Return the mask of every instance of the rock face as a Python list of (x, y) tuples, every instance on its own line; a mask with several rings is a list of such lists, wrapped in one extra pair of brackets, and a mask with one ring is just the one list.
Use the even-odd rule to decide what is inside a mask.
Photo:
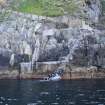
[(100, 1), (101, 0), (85, 0), (85, 6), (84, 11), (87, 15), (88, 19), (92, 21), (91, 22), (97, 23), (101, 14), (101, 11), (102, 7)]
[[(32, 61), (32, 64), (38, 61), (42, 62), (53, 61), (62, 61), (62, 60), (67, 62), (71, 61), (72, 64), (81, 66), (96, 65), (100, 66), (105, 64), (105, 56), (103, 52), (105, 48), (104, 43), (105, 39), (104, 30), (102, 31), (99, 30), (89, 26), (83, 20), (78, 18), (78, 15), (77, 17), (69, 16), (62, 16), (53, 18), (40, 16), (16, 12), (12, 12), (8, 19), (7, 20), (0, 23), (0, 53), (3, 57), (7, 57), (11, 61), (10, 57), (14, 54), (15, 54), (14, 60), (15, 58), (14, 64), (17, 63)], [(86, 0), (84, 9), (86, 14), (88, 14), (88, 19), (92, 21), (91, 22), (95, 23), (98, 22), (101, 11), (101, 8), (99, 0)], [(28, 56), (27, 61), (22, 55), (24, 55)], [(21, 59), (17, 56), (21, 55)]]

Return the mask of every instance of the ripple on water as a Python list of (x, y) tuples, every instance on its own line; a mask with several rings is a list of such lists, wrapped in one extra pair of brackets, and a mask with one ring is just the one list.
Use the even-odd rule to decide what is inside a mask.
[(1, 96), (0, 99), (3, 101), (5, 101), (5, 98)]
[(98, 92), (105, 92), (105, 90), (95, 90)]
[(75, 102), (68, 102), (69, 105), (75, 105)]
[(95, 101), (91, 101), (90, 104), (96, 104), (100, 105), (99, 102)]
[[(17, 101), (17, 99), (13, 98), (6, 98), (2, 96), (0, 98), (0, 105), (3, 105), (1, 104), (6, 105), (10, 105), (8, 103), (15, 101)], [(7, 103), (6, 104), (6, 102), (7, 102)]]
[(40, 100), (38, 100), (37, 103), (42, 103), (42, 101)]
[(1, 102), (0, 100), (0, 104), (3, 104), (2, 100)]
[(81, 102), (88, 102), (88, 100), (81, 100)]
[(7, 100), (10, 101), (17, 101), (17, 99), (8, 98)]
[(29, 105), (38, 105), (38, 103), (28, 103), (30, 104), (26, 104)]
[(41, 92), (40, 95), (49, 95), (49, 92)]
[(40, 99), (39, 101), (38, 99), (37, 104), (40, 105), (44, 104)]
[(59, 105), (59, 103), (51, 103), (51, 105)]
[(59, 96), (58, 98), (57, 96), (56, 100), (60, 100)]
[(78, 96), (82, 96), (81, 97), (85, 95), (86, 94), (78, 94)]

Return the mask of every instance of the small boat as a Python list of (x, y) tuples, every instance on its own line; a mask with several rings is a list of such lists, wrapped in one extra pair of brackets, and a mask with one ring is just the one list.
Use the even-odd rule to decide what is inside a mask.
[(45, 77), (41, 80), (39, 80), (44, 82), (45, 81), (58, 81), (62, 79), (63, 78), (61, 78), (64, 72), (64, 70), (60, 68), (60, 69), (55, 70), (52, 74), (50, 74), (46, 77)]
[(56, 81), (61, 80), (61, 76), (57, 74), (53, 75), (50, 77), (46, 77), (42, 79), (44, 80), (39, 80), (43, 82), (46, 81)]
[(61, 76), (57, 74), (56, 74), (48, 79), (51, 81), (56, 81), (61, 80)]

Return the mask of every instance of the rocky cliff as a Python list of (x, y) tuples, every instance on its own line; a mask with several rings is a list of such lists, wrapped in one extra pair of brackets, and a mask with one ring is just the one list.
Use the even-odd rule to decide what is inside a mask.
[[(90, 66), (94, 65), (100, 67), (100, 66), (104, 67), (105, 63), (105, 56), (104, 52), (105, 48), (105, 31), (103, 27), (99, 29), (94, 26), (99, 23), (99, 21), (101, 14), (102, 9), (101, 6), (100, 0), (85, 0), (81, 8), (81, 11), (82, 15), (78, 14), (72, 16), (68, 14), (63, 16), (55, 17), (38, 16), (33, 14), (22, 13), (14, 11), (11, 11), (7, 18), (3, 21), (0, 24), (0, 59), (2, 59), (0, 62), (1, 67), (4, 63), (6, 66), (10, 64), (12, 65), (19, 64), (22, 62), (30, 62), (33, 64), (36, 62), (41, 62), (60, 61), (69, 62), (73, 65), (78, 66)], [(4, 11), (4, 8), (3, 10), (0, 11)]]

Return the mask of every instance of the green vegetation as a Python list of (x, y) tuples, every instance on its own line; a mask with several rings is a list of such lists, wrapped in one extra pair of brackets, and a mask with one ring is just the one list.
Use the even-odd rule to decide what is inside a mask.
[(82, 3), (77, 1), (84, 1), (82, 0), (14, 0), (12, 6), (13, 10), (19, 11), (22, 12), (30, 13), (40, 15), (49, 16), (53, 17), (51, 16), (58, 16), (62, 15), (67, 12), (68, 13), (72, 14), (78, 11), (79, 9), (80, 3)]

